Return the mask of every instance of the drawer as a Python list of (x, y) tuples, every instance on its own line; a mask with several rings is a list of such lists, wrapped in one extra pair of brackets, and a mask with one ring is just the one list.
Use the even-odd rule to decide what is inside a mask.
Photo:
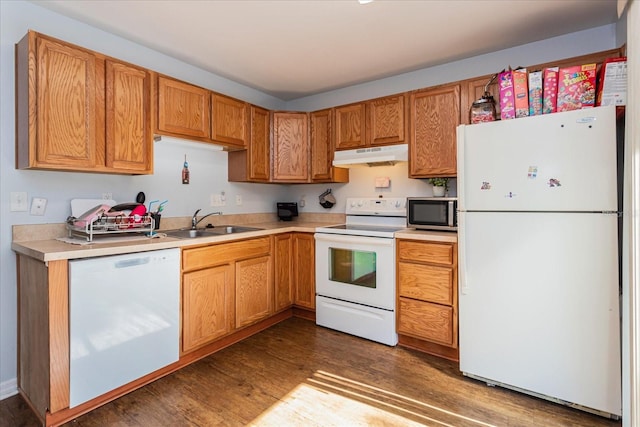
[(437, 264), (450, 265), (454, 265), (454, 254), (455, 244), (447, 243), (428, 242), (420, 241), (398, 240), (397, 245), (398, 260), (408, 260), (431, 263)]
[(438, 303), (452, 305), (453, 301), (454, 272), (453, 268), (403, 262), (398, 262), (398, 292), (399, 296), (405, 297)]
[(238, 241), (229, 243), (223, 243), (183, 250), (182, 257), (182, 261), (183, 271), (188, 271), (250, 258), (266, 255), (270, 254), (270, 237), (263, 237), (254, 239)]
[(457, 347), (457, 335), (454, 330), (456, 326), (454, 322), (454, 313), (452, 308), (436, 304), (402, 298), (399, 298), (398, 309), (398, 333), (430, 341), (451, 347)]

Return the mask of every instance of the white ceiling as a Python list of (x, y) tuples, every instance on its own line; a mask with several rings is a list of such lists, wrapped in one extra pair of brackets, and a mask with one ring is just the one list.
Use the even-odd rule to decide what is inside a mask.
[(160, 1), (138, 0), (33, 0), (37, 4), (176, 58), (193, 65), (285, 100), (289, 100), (449, 62), (611, 23), (617, 22), (616, 0), (378, 0), (362, 5), (356, 0), (165, 0)]

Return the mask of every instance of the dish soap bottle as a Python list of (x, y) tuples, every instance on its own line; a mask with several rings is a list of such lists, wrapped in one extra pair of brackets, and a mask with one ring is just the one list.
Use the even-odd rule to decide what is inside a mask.
[(189, 184), (190, 173), (188, 167), (187, 159), (186, 158), (186, 153), (182, 171), (182, 184)]

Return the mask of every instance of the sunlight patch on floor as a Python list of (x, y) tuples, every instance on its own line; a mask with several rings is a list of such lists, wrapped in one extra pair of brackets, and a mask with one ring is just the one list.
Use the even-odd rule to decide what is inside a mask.
[(322, 371), (317, 371), (305, 382), (298, 385), (290, 392), (249, 424), (253, 426), (360, 426), (423, 426), (421, 425), (456, 427), (463, 426), (495, 427), (493, 425), (458, 414), (440, 407), (360, 382)]

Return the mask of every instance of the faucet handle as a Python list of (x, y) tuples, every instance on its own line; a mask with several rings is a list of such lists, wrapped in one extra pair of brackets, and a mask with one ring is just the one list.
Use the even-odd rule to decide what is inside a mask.
[(196, 217), (201, 210), (202, 209), (197, 209), (193, 215), (193, 217)]

